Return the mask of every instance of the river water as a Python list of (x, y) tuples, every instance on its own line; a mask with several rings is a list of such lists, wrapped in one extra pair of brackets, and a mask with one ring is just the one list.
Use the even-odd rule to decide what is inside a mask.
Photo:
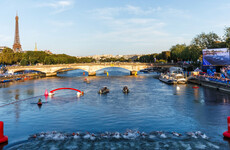
[[(201, 87), (194, 89), (192, 84), (182, 85), (168, 85), (159, 81), (158, 79), (153, 78), (153, 74), (143, 74), (141, 73), (137, 76), (129, 76), (129, 72), (122, 69), (112, 68), (108, 68), (109, 77), (107, 77), (103, 70), (99, 71), (96, 77), (87, 77), (92, 82), (89, 84), (83, 82), (86, 77), (82, 76), (83, 70), (70, 71), (66, 73), (60, 74), (56, 77), (43, 78), (24, 82), (6, 83), (1, 85), (0, 94), (0, 120), (5, 122), (5, 133), (9, 138), (9, 142), (5, 149), (230, 149), (228, 141), (223, 140), (222, 133), (227, 130), (227, 117), (230, 113), (230, 95), (212, 89)], [(56, 91), (54, 96), (45, 98), (44, 96), (45, 88), (49, 91), (62, 87), (69, 87), (78, 89), (84, 91), (85, 95), (78, 98), (76, 96), (76, 91), (68, 90), (64, 90)], [(96, 92), (103, 86), (107, 86), (111, 91), (106, 95), (100, 95)], [(122, 94), (122, 87), (126, 85), (130, 88), (130, 94)], [(35, 104), (40, 97), (44, 103), (40, 108)], [(1, 106), (16, 101), (18, 102), (5, 106)], [(74, 135), (75, 132), (79, 132), (79, 136)]]

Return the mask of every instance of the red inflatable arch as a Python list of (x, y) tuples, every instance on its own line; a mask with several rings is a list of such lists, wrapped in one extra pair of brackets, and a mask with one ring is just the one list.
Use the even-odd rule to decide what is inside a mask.
[(55, 89), (49, 92), (52, 93), (59, 90), (63, 90), (67, 89), (77, 91), (81, 93), (83, 92), (77, 89), (71, 88), (59, 88)]

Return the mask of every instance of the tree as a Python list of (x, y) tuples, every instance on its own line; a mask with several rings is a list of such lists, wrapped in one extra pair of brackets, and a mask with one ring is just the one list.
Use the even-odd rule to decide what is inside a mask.
[(162, 54), (162, 59), (167, 60), (165, 61), (170, 61), (170, 57), (171, 55), (170, 51), (163, 51)]
[(226, 47), (229, 48), (230, 48), (230, 38), (227, 38), (226, 41)]
[(44, 60), (44, 64), (49, 65), (49, 64), (53, 64), (54, 62), (53, 58), (50, 56), (46, 56)]
[(20, 65), (25, 66), (29, 64), (29, 62), (24, 58), (20, 61)]
[(230, 38), (230, 27), (226, 27), (225, 30), (224, 38), (225, 40)]
[(3, 49), (2, 53), (13, 53), (13, 50), (10, 48), (7, 47)]
[(195, 37), (192, 41), (192, 45), (195, 45), (201, 48), (202, 49), (211, 48), (215, 48), (215, 45), (216, 41), (220, 41), (220, 39), (218, 35), (215, 33), (211, 32), (207, 34), (203, 33), (200, 34)]
[(0, 52), (0, 63), (3, 64), (9, 64), (7, 65), (15, 63), (14, 54), (15, 56), (15, 54), (12, 49), (8, 48), (4, 48), (2, 52), (1, 54)]
[(188, 60), (196, 62), (202, 54), (202, 51), (198, 46), (194, 45), (190, 45), (189, 47), (188, 45), (189, 55), (189, 59)]
[(176, 45), (171, 47), (170, 52), (171, 50), (171, 59), (175, 61), (183, 60), (182, 59), (182, 52), (186, 47), (186, 45), (184, 44), (178, 44)]

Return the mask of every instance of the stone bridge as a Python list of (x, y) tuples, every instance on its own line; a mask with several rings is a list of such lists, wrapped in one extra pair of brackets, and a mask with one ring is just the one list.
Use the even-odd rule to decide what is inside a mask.
[[(9, 73), (14, 73), (27, 70), (39, 71), (40, 72), (46, 74), (46, 76), (54, 76), (59, 72), (63, 72), (71, 70), (81, 69), (87, 72), (89, 76), (94, 76), (96, 75), (96, 71), (106, 68), (113, 67), (117, 67), (126, 69), (130, 71), (130, 75), (134, 75), (137, 71), (147, 68), (154, 67), (159, 67), (159, 65), (146, 63), (76, 63), (74, 64), (68, 64), (50, 65), (45, 65), (27, 66), (14, 66), (6, 67)], [(166, 66), (162, 64), (162, 65), (166, 67)]]

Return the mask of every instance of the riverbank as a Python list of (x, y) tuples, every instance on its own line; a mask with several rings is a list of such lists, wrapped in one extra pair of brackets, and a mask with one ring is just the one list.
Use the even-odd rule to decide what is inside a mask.
[(189, 84), (190, 83), (196, 84), (207, 87), (217, 89), (215, 90), (219, 90), (221, 91), (230, 93), (230, 83), (226, 82), (227, 83), (220, 82), (212, 81), (206, 78), (202, 77), (195, 77), (188, 80)]
[(44, 76), (43, 74), (33, 73), (28, 73), (26, 74), (22, 74), (8, 75), (0, 77), (0, 83), (14, 82), (23, 80), (23, 81), (32, 79), (36, 79), (41, 77), (45, 77)]

